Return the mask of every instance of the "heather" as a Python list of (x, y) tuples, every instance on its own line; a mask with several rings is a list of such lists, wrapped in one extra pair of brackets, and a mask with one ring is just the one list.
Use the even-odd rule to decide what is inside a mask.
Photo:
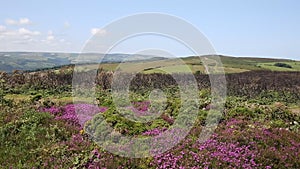
[(79, 125), (82, 127), (83, 127), (85, 123), (93, 118), (93, 116), (99, 113), (106, 111), (108, 109), (105, 107), (99, 107), (94, 105), (88, 104), (78, 103), (80, 104), (69, 104), (64, 106), (58, 107), (53, 106), (48, 108), (46, 107), (42, 108), (41, 107), (39, 111), (43, 112), (47, 112), (55, 116), (55, 119), (60, 120), (64, 120), (66, 123), (75, 125)]
[[(299, 133), (300, 113), (299, 101), (296, 94), (287, 92), (283, 95), (273, 90), (262, 91), (251, 96), (245, 95), (228, 95), (226, 100), (225, 107), (221, 115), (211, 111), (214, 107), (211, 103), (210, 89), (201, 89), (198, 94), (200, 107), (195, 122), (184, 138), (173, 147), (162, 153), (158, 153), (162, 147), (158, 147), (153, 143), (153, 148), (149, 153), (153, 155), (145, 158), (133, 158), (116, 155), (99, 146), (95, 141), (92, 134), (102, 138), (113, 137), (116, 143), (121, 135), (129, 136), (133, 138), (143, 138), (154, 137), (166, 147), (175, 142), (181, 129), (173, 126), (180, 115), (179, 111), (182, 103), (178, 89), (171, 87), (162, 89), (166, 94), (166, 99), (160, 113), (156, 112), (156, 108), (149, 98), (149, 91), (143, 89), (130, 92), (130, 105), (123, 105), (121, 114), (113, 102), (110, 91), (99, 87), (96, 94), (96, 100), (90, 101), (84, 100), (77, 102), (70, 101), (72, 94), (68, 87), (51, 89), (47, 88), (41, 89), (29, 88), (25, 86), (20, 86), (7, 90), (2, 90), (0, 109), (0, 168), (145, 168), (222, 168), (300, 168), (300, 137)], [(217, 116), (220, 121), (209, 138), (203, 142), (199, 138), (205, 127), (207, 116)], [(104, 121), (112, 130), (112, 134), (102, 131), (102, 125)], [(168, 132), (172, 133), (173, 140), (164, 140), (163, 133)], [(129, 147), (122, 147), (121, 151), (130, 152)], [(142, 118), (145, 122), (134, 121)], [(155, 119), (148, 120), (153, 114)], [(250, 88), (244, 90), (250, 93)], [(3, 88), (7, 89), (6, 85), (2, 85)], [(127, 118), (132, 117), (133, 121)]]

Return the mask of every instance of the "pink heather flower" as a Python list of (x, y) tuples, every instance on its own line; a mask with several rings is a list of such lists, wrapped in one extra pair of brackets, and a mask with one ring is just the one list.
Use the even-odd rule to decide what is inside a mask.
[(58, 107), (42, 108), (39, 110), (42, 112), (49, 112), (49, 113), (54, 115), (55, 117), (55, 119), (64, 120), (71, 124), (76, 125), (80, 124), (79, 125), (83, 126), (85, 122), (93, 118), (93, 116), (99, 113), (106, 111), (109, 108), (103, 107), (99, 107), (94, 105), (81, 103), (79, 104), (69, 104), (64, 106)]
[(149, 130), (142, 133), (143, 136), (154, 136), (158, 135), (167, 130), (167, 128), (161, 128), (163, 129), (156, 128), (155, 129)]

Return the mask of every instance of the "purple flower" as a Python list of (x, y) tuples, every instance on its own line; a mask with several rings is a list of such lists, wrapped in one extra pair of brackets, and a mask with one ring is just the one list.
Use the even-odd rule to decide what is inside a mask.
[(155, 129), (149, 130), (142, 133), (143, 136), (153, 136), (158, 135), (167, 130), (167, 128), (161, 128), (163, 129), (156, 128)]
[(56, 120), (57, 119), (60, 120), (64, 120), (71, 124), (76, 125), (80, 124), (82, 127), (85, 123), (85, 122), (92, 119), (94, 115), (105, 111), (108, 109), (105, 107), (99, 107), (94, 105), (81, 103), (79, 104), (69, 104), (61, 107), (57, 107), (43, 108), (40, 109), (41, 112), (48, 112), (54, 115)]

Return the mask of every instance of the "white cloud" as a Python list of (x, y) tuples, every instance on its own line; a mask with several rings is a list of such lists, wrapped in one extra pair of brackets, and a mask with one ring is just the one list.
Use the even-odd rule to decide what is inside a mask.
[(16, 31), (9, 30), (5, 29), (6, 30), (0, 31), (0, 35), (5, 36), (12, 36), (18, 34)]
[(92, 27), (91, 32), (92, 35), (96, 35), (103, 36), (107, 34), (107, 31), (104, 29), (97, 28), (93, 28)]
[[(5, 20), (6, 25), (0, 25), (0, 51), (21, 51), (25, 50), (40, 51), (80, 51), (80, 45), (71, 43), (69, 40), (64, 37), (66, 35), (56, 33), (51, 30), (47, 32), (41, 32), (37, 30), (33, 30), (26, 27), (25, 26), (32, 23), (28, 18), (22, 18), (18, 20), (8, 19)], [(65, 29), (71, 25), (67, 22), (65, 22), (64, 25)]]
[(6, 27), (2, 25), (0, 25), (0, 32), (2, 32), (6, 31)]
[(20, 28), (16, 30), (10, 30), (5, 27), (0, 25), (0, 35), (6, 37), (10, 37), (17, 36), (15, 37), (31, 36), (37, 36), (41, 34), (39, 31), (32, 31), (25, 28)]
[[(23, 45), (27, 45), (27, 44), (36, 42), (39, 37), (41, 34), (39, 31), (32, 31), (25, 28), (21, 28), (13, 30), (10, 30), (3, 26), (0, 26), (1, 31), (0, 32), (0, 36), (3, 42), (2, 42), (7, 46), (3, 48), (9, 48), (10, 46), (14, 46), (14, 44)], [(3, 45), (2, 43), (0, 46)]]
[(31, 21), (27, 18), (21, 18), (19, 21), (20, 25), (26, 25), (31, 24)]
[(55, 39), (56, 38), (52, 35), (48, 35), (47, 38), (48, 41), (51, 41)]
[(22, 35), (28, 35), (33, 36), (40, 35), (40, 32), (36, 31), (31, 31), (27, 29), (23, 28), (20, 28), (18, 31), (19, 34)]
[(10, 19), (6, 19), (5, 22), (7, 25), (16, 25), (18, 22), (14, 20)]
[(27, 18), (21, 18), (18, 20), (10, 19), (6, 19), (5, 22), (7, 25), (15, 25), (19, 26), (24, 25), (29, 25), (33, 23)]
[(54, 40), (55, 38), (53, 34), (53, 31), (51, 30), (49, 30), (47, 34), (48, 34), (46, 40), (49, 42)]

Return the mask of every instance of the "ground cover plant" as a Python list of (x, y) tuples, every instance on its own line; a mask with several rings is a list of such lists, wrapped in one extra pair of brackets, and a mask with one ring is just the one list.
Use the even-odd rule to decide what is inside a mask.
[[(151, 89), (155, 87), (161, 88), (167, 95), (166, 106), (162, 114), (150, 122), (142, 123), (131, 121), (121, 116), (115, 107), (111, 96), (110, 85), (106, 80), (111, 78), (109, 73), (100, 72), (95, 102), (89, 104), (87, 100), (75, 103), (71, 101), (72, 95), (70, 80), (70, 73), (55, 74), (50, 72), (42, 73), (44, 80), (38, 77), (42, 74), (28, 74), (20, 72), (1, 75), (0, 108), (0, 168), (267, 168), (300, 168), (300, 137), (299, 133), (300, 125), (299, 86), (299, 73), (293, 72), (248, 72), (240, 74), (227, 75), (229, 93), (227, 97), (224, 110), (214, 134), (204, 142), (199, 142), (198, 138), (205, 124), (206, 117), (211, 115), (209, 110), (213, 108), (208, 82), (205, 75), (195, 75), (200, 87), (198, 95), (200, 104), (196, 122), (185, 138), (177, 145), (164, 153), (146, 158), (130, 158), (114, 155), (95, 143), (88, 133), (88, 129), (98, 125), (97, 115), (102, 115), (107, 123), (118, 133), (139, 138), (157, 136), (171, 128), (177, 118), (181, 102), (176, 88), (167, 75), (158, 74), (144, 75), (138, 75), (132, 86), (130, 96), (132, 105), (128, 107), (128, 112), (135, 113), (142, 116), (148, 113), (150, 109), (149, 92), (144, 88), (135, 87), (146, 85)], [(162, 83), (152, 87), (148, 82), (152, 78), (163, 78)], [(108, 133), (100, 133), (104, 138)], [(168, 84), (164, 87), (163, 82)]]

